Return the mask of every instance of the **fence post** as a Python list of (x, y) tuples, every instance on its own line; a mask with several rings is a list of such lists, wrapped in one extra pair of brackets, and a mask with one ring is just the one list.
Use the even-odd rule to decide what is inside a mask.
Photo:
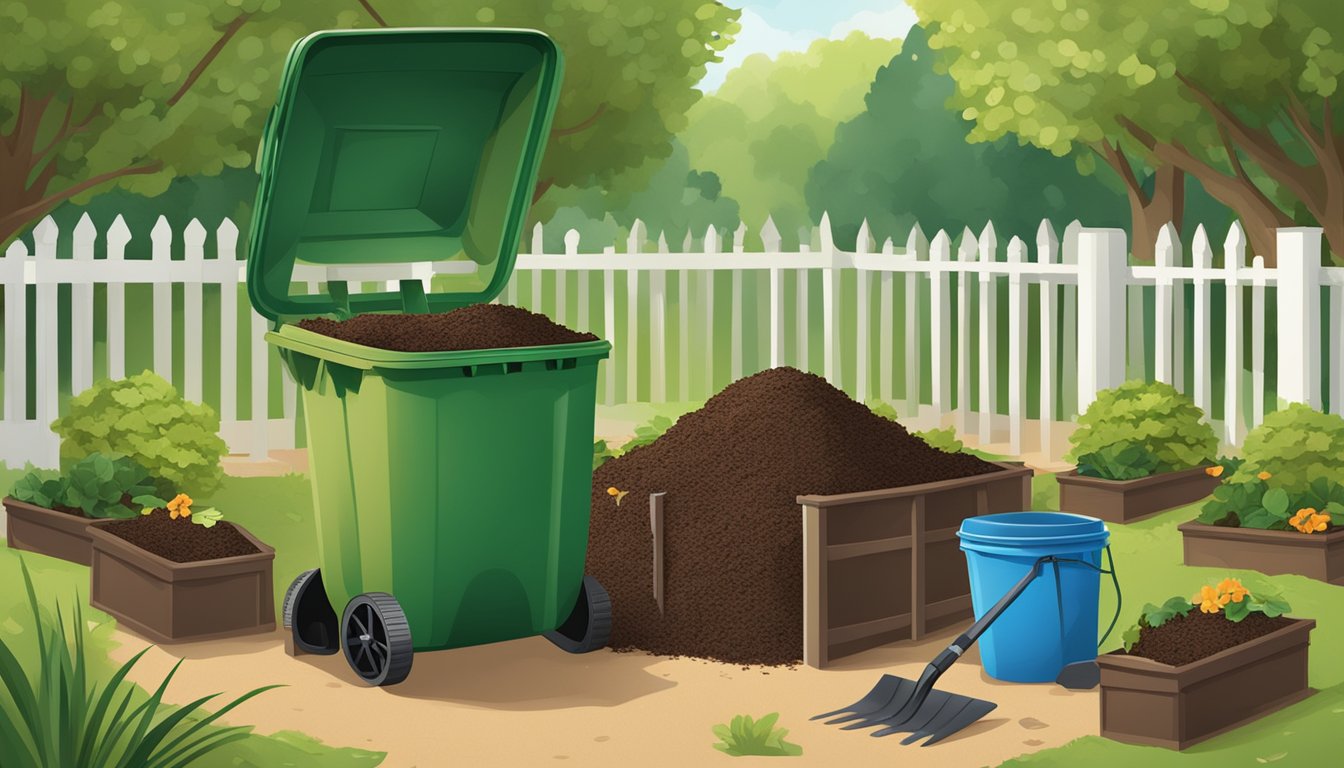
[(1173, 350), (1174, 342), (1173, 311), (1173, 279), (1170, 269), (1179, 264), (1181, 247), (1178, 235), (1172, 223), (1167, 223), (1160, 228), (1155, 247), (1155, 265), (1159, 271), (1156, 280), (1155, 291), (1154, 376), (1157, 381), (1173, 385)]
[[(156, 373), (168, 382), (173, 383), (173, 370), (172, 347), (173, 325), (172, 282), (155, 282), (152, 289), (153, 305), (152, 313), (154, 324), (153, 355), (153, 368)], [(161, 268), (167, 271), (167, 262), (171, 261), (172, 228), (165, 216), (160, 215), (151, 231), (151, 256), (154, 261), (163, 263)]]
[[(970, 305), (972, 294), (970, 287), (973, 277), (968, 266), (958, 272), (958, 285), (957, 338), (958, 342), (957, 361), (957, 410), (960, 414), (959, 431), (963, 434), (969, 433), (971, 416), (970, 399), (971, 386), (970, 381)], [(959, 245), (957, 255), (957, 262), (970, 262), (976, 257), (977, 243), (969, 228), (964, 228)]]
[[(90, 281), (71, 284), (71, 329), (70, 333), (71, 365), (71, 395), (77, 395), (93, 385), (94, 293), (94, 284)], [(86, 211), (80, 218), (74, 230), (72, 254), (74, 259), (87, 262), (93, 261), (97, 230)]]
[[(980, 445), (986, 445), (993, 441), (993, 423), (997, 408), (997, 321), (997, 279), (987, 266), (981, 266), (979, 274), (979, 310), (978, 314), (979, 344), (979, 437)], [(979, 260), (982, 265), (987, 265), (997, 260), (997, 237), (991, 220), (986, 223), (978, 241), (979, 249)]]
[(52, 216), (47, 216), (33, 229), (36, 280), (35, 333), (35, 413), (42, 445), (34, 450), (35, 464), (42, 467), (56, 467), (59, 463), (59, 441), (46, 427), (57, 418), (59, 405), (58, 344), (59, 335), (58, 286), (55, 274), (46, 270), (56, 265), (59, 230)]
[[(903, 283), (905, 294), (905, 359), (903, 363), (904, 383), (903, 387), (907, 416), (917, 419), (920, 408), (921, 340), (923, 336), (920, 326), (919, 297), (919, 272), (914, 270), (903, 273)], [(909, 261), (916, 262), (928, 259), (929, 241), (917, 222), (907, 238), (904, 258)]]
[(1278, 396), (1289, 402), (1304, 403), (1318, 410), (1321, 406), (1319, 374), (1320, 368), (1319, 297), (1322, 229), (1314, 227), (1280, 228), (1277, 233), (1276, 250), (1278, 261)]
[(1226, 338), (1224, 389), (1224, 441), (1229, 445), (1239, 445), (1244, 433), (1244, 424), (1241, 391), (1243, 359), (1243, 314), (1245, 303), (1243, 299), (1243, 287), (1239, 280), (1239, 271), (1245, 264), (1245, 253), (1246, 239), (1240, 224), (1235, 221), (1229, 230), (1224, 245), (1224, 262), (1226, 293)]
[(828, 213), (823, 213), (821, 221), (819, 248), (825, 258), (822, 276), (823, 290), (823, 343), (824, 377), (835, 387), (843, 389), (840, 373), (840, 320), (839, 316), (840, 282), (834, 262), (835, 252), (831, 225)]
[(27, 292), (25, 271), (28, 253), (23, 240), (15, 238), (6, 249), (0, 262), (0, 273), (3, 277), (5, 306), (4, 311), (5, 331), (4, 366), (4, 421), (12, 422), (16, 425), (27, 420), (27, 362), (26, 341), (28, 337), (27, 320)]
[(1127, 283), (1126, 240), (1124, 231), (1119, 229), (1084, 229), (1079, 232), (1078, 247), (1078, 393), (1078, 408), (1081, 413), (1094, 401), (1099, 391), (1118, 385), (1123, 381), (1125, 345), (1113, 339), (1115, 318), (1123, 316), (1125, 289)]
[(945, 230), (939, 230), (932, 241), (929, 251), (930, 271), (930, 355), (931, 401), (933, 412), (939, 416), (948, 411), (951, 404), (950, 353), (950, 327), (951, 323), (949, 273), (947, 266), (950, 259), (950, 238)]
[[(856, 263), (855, 344), (855, 399), (865, 403), (868, 399), (868, 360), (870, 352), (869, 337), (869, 329), (871, 321), (869, 294), (870, 278), (867, 270)], [(861, 224), (856, 243), (855, 253), (859, 256), (867, 255), (871, 249), (868, 223), (865, 218)]]
[[(1040, 443), (1042, 455), (1053, 459), (1053, 430), (1056, 400), (1055, 375), (1056, 352), (1058, 337), (1057, 332), (1056, 301), (1059, 288), (1048, 276), (1043, 276), (1039, 288), (1039, 329), (1040, 337), (1039, 392)], [(1050, 264), (1058, 261), (1059, 241), (1049, 220), (1042, 220), (1037, 232), (1037, 259), (1039, 264)]]
[(1194, 303), (1194, 325), (1193, 329), (1194, 355), (1193, 370), (1194, 386), (1193, 399), (1196, 405), (1203, 412), (1207, 423), (1212, 421), (1212, 399), (1210, 339), (1211, 335), (1210, 296), (1211, 291), (1207, 270), (1211, 270), (1213, 251), (1204, 227), (1201, 223), (1197, 228), (1192, 247), (1192, 265), (1197, 271), (1193, 281)]
[[(776, 266), (769, 271), (770, 355), (770, 368), (777, 368), (785, 365), (785, 323), (786, 315), (784, 305), (784, 271)], [(780, 246), (780, 235), (772, 219), (768, 216), (762, 228), (760, 235), (765, 253), (776, 254)], [(772, 258), (772, 263), (779, 263), (778, 257)]]
[[(1027, 324), (1028, 290), (1020, 271), (1014, 271), (1009, 274), (1008, 314), (1009, 330), (1008, 375), (1009, 453), (1015, 457), (1022, 453), (1023, 435), (1026, 412), (1026, 384)], [(1019, 237), (1013, 237), (1007, 248), (1007, 260), (1019, 268), (1026, 262), (1026, 245)]]

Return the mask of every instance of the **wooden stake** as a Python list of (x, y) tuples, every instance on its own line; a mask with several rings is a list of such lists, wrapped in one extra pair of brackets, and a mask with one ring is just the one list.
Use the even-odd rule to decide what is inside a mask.
[(652, 564), (652, 571), (653, 595), (661, 615), (664, 611), (664, 552), (663, 541), (664, 519), (664, 501), (665, 493), (652, 493), (649, 501), (653, 551)]

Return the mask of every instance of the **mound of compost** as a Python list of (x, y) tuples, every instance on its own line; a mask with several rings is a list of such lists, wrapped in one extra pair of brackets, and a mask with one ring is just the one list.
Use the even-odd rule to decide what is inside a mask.
[(425, 314), (364, 314), (340, 321), (323, 318), (302, 319), (297, 326), (323, 335), (365, 346), (404, 352), (455, 351), (556, 345), (598, 340), (592, 333), (581, 333), (555, 323), (544, 315), (508, 305), (475, 304), (445, 313)]
[(107, 532), (152, 553), (174, 562), (193, 562), (253, 554), (260, 551), (229, 522), (218, 522), (212, 527), (194, 524), (188, 519), (172, 519), (165, 510), (157, 510), (149, 515), (115, 521), (102, 526)]
[(1291, 619), (1282, 616), (1270, 618), (1259, 612), (1252, 612), (1239, 622), (1232, 622), (1219, 613), (1205, 613), (1195, 610), (1183, 617), (1174, 617), (1158, 627), (1141, 627), (1139, 641), (1128, 651), (1129, 655), (1138, 656), (1174, 666), (1188, 664), (1278, 630), (1292, 623)]
[[(685, 415), (658, 440), (603, 464), (594, 474), (588, 570), (609, 590), (614, 607), (612, 647), (664, 655), (705, 657), (733, 663), (775, 665), (792, 663), (802, 659), (803, 587), (802, 526), (798, 495), (860, 492), (980, 475), (1001, 469), (974, 456), (937, 451), (896, 422), (877, 415), (818, 376), (790, 368), (775, 368), (735, 382), (694, 412)], [(665, 615), (660, 615), (651, 590), (651, 535), (648, 516), (648, 494), (664, 491)], [(618, 507), (608, 490), (610, 486), (629, 493)]]

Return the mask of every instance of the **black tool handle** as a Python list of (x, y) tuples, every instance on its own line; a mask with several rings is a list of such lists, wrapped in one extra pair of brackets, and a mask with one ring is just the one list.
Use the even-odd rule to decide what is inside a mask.
[(965, 632), (960, 635), (930, 663), (929, 667), (938, 671), (934, 679), (948, 669), (965, 651), (969, 649), (988, 628), (1021, 594), (1038, 575), (1041, 564), (1050, 558), (1044, 557), (1035, 562), (1021, 580)]

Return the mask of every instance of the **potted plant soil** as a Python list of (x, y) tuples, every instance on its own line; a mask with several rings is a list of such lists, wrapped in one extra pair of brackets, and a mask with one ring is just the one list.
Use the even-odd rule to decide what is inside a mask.
[(94, 453), (78, 461), (66, 474), (38, 471), (30, 472), (16, 482), (4, 504), (7, 517), (7, 543), (10, 548), (33, 552), (85, 565), (92, 561), (88, 527), (97, 520), (129, 518), (137, 515), (141, 507), (135, 506), (135, 499), (155, 492), (155, 485), (145, 470), (130, 458)]
[(1271, 415), (1246, 438), (1243, 460), (1226, 463), (1225, 482), (1215, 490), (1214, 497), (1203, 506), (1199, 517), (1178, 527), (1183, 537), (1184, 561), (1187, 565), (1246, 568), (1269, 574), (1297, 574), (1336, 584), (1344, 584), (1344, 487), (1332, 478), (1344, 477), (1344, 417), (1317, 412), (1306, 406), (1295, 405)]
[(1202, 499), (1215, 489), (1219, 481), (1205, 472), (1215, 457), (1218, 443), (1216, 435), (1195, 404), (1167, 383), (1132, 381), (1102, 392), (1078, 421), (1079, 427), (1070, 438), (1073, 447), (1067, 457), (1077, 463), (1077, 469), (1056, 475), (1060, 490), (1060, 510), (1094, 516), (1113, 523), (1124, 523)]
[(221, 521), (222, 514), (213, 508), (193, 511), (190, 497), (180, 493), (171, 500), (157, 499), (133, 518), (100, 522), (89, 528), (92, 541), (91, 604), (115, 617), (119, 622), (156, 642), (201, 640), (274, 630), (273, 573), (274, 550), (237, 524)]
[(1285, 617), (1290, 608), (1280, 595), (1249, 591), (1236, 579), (1226, 579), (1215, 586), (1204, 586), (1193, 601), (1175, 596), (1160, 606), (1146, 604), (1137, 624), (1124, 634), (1124, 649), (1100, 656), (1101, 736), (1121, 741), (1181, 750), (1236, 728), (1303, 699), (1313, 693), (1307, 683), (1309, 636), (1315, 621)]

